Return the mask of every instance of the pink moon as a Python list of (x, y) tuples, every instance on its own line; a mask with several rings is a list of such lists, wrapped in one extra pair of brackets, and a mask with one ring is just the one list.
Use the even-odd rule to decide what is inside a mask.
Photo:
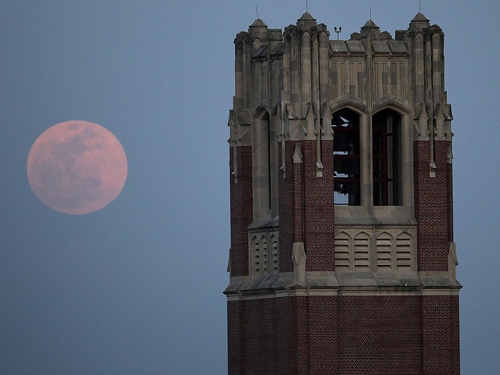
[(36, 196), (45, 204), (53, 209), (67, 214), (82, 215), (97, 211), (105, 207), (119, 195), (126, 181), (128, 170), (127, 160), (123, 147), (115, 136), (105, 128), (95, 123), (79, 120), (73, 120), (59, 123), (49, 128), (38, 137), (31, 148), (27, 161), (27, 174), (29, 183)]

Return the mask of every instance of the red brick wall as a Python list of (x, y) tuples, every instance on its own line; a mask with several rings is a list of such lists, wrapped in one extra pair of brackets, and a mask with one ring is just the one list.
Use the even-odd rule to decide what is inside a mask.
[(244, 307), (243, 322), (245, 331), (245, 343), (244, 347), (245, 363), (245, 374), (267, 375), (276, 373), (276, 363), (277, 359), (276, 342), (276, 299), (262, 299), (260, 300), (249, 300), (244, 302)]
[(309, 297), (290, 297), (228, 302), (229, 375), (268, 375), (272, 374), (289, 375), (389, 375), (456, 375), (460, 373), (459, 343), (458, 296), (313, 296)]
[[(447, 182), (448, 202), (448, 238), (449, 242), (454, 242), (453, 219), (453, 176), (452, 163), (447, 163)], [(451, 149), (452, 145), (451, 142), (447, 142), (447, 153), (451, 154), (452, 150)]]
[[(248, 239), (247, 228), (252, 223), (253, 217), (252, 169), (252, 150), (251, 146), (243, 146), (237, 148), (237, 182), (235, 182), (234, 176), (230, 176), (230, 198), (231, 220), (231, 276), (239, 276), (248, 275)], [(230, 147), (230, 165), (233, 166), (233, 151)]]
[(423, 373), (426, 375), (458, 375), (460, 372), (460, 360), (459, 353), (460, 349), (459, 336), (459, 316), (458, 296), (424, 296), (422, 299), (422, 319), (423, 353), (424, 358), (423, 365)]
[(422, 374), (421, 369), (422, 352), (421, 321), (421, 297), (401, 296), (345, 296), (339, 298), (338, 323), (338, 374), (349, 375), (411, 375)]
[(453, 234), (451, 230), (452, 224), (452, 200), (450, 196), (451, 192), (451, 168), (447, 161), (449, 141), (435, 141), (435, 152), (436, 168), (435, 177), (430, 177), (429, 141), (415, 141), (414, 146), (414, 169), (415, 191), (415, 214), (418, 225), (418, 271), (448, 271), (448, 259), (449, 243), (452, 239)]
[(292, 320), (292, 341), (291, 354), (292, 360), (290, 373), (295, 375), (304, 374), (309, 374), (309, 357), (310, 353), (308, 336), (309, 332), (308, 305), (308, 297), (294, 297), (292, 300), (292, 310), (291, 314)]
[(310, 365), (309, 374), (326, 375), (333, 375), (338, 374), (337, 369), (337, 363), (338, 359), (337, 354), (337, 297), (329, 296), (316, 296), (309, 298), (309, 333), (310, 347), (309, 357)]
[(244, 338), (243, 313), (244, 310), (242, 301), (228, 301), (227, 306), (227, 319), (228, 341), (228, 375), (236, 375), (245, 374), (244, 370), (245, 366), (244, 348), (245, 342)]
[[(285, 150), (286, 178), (279, 177), (280, 248), (280, 272), (293, 272), (293, 265), (291, 259), (291, 251), (293, 242), (305, 242), (305, 248), (307, 255), (306, 267), (310, 271), (334, 271), (334, 217), (333, 184), (333, 141), (323, 141), (322, 151), (323, 173), (324, 177), (316, 177), (316, 165), (317, 161), (316, 150), (316, 141), (307, 141), (299, 142), (287, 141)], [(303, 163), (294, 163), (292, 158), (297, 144), (300, 145), (303, 156)], [(280, 166), (282, 162), (281, 146), (280, 146), (279, 158)]]
[(287, 375), (326, 375), (335, 374), (336, 358), (336, 297), (317, 296), (313, 297), (292, 297), (228, 302), (228, 334), (229, 356), (229, 375), (272, 375), (276, 374)]
[[(459, 374), (459, 338), (458, 297), (452, 296), (315, 296), (311, 297), (290, 297), (228, 302), (229, 375), (256, 374), (362, 375), (367, 374), (428, 375)], [(316, 141), (302, 141), (301, 145), (304, 158), (302, 164), (294, 164), (292, 158), (296, 142), (286, 142), (286, 179), (279, 175), (280, 203), (280, 272), (292, 272), (291, 251), (293, 242), (304, 241), (308, 257), (307, 264), (308, 271), (334, 271), (334, 231), (333, 180), (333, 154), (331, 142), (323, 142), (323, 178), (316, 177)], [(418, 223), (418, 268), (422, 271), (446, 271), (448, 266), (448, 247), (453, 238), (451, 165), (447, 161), (450, 143), (446, 141), (437, 141), (435, 151), (437, 168), (435, 177), (429, 177), (429, 142), (416, 141), (414, 145), (415, 212)], [(231, 176), (231, 276), (248, 275), (248, 246), (247, 227), (252, 223), (252, 164), (251, 147), (239, 147), (238, 152), (238, 183)]]
[(308, 271), (332, 271), (335, 269), (334, 240), (334, 207), (333, 196), (334, 192), (333, 181), (333, 141), (322, 141), (322, 150), (323, 177), (316, 177), (317, 165), (317, 145), (316, 141), (303, 141), (303, 147), (304, 163), (305, 215), (304, 220), (305, 226), (304, 230), (305, 246), (307, 257), (306, 267)]
[[(304, 162), (300, 163), (292, 163), (293, 173), (293, 210), (294, 214), (293, 219), (293, 242), (304, 242), (304, 222), (305, 208), (304, 173)], [(294, 142), (295, 146), (300, 148), (302, 150), (304, 145), (300, 142)]]
[(291, 332), (293, 325), (291, 318), (291, 314), (292, 298), (288, 297), (281, 298), (276, 298), (276, 349), (278, 356), (276, 360), (276, 374), (281, 375), (289, 375), (292, 373), (290, 369), (292, 362), (292, 358), (291, 354), (293, 346)]
[[(280, 216), (279, 251), (279, 256), (280, 272), (292, 272), (293, 268), (291, 251), (293, 242), (296, 241), (295, 224), (296, 220), (302, 217), (301, 212), (296, 210), (294, 200), (296, 180), (301, 178), (302, 164), (294, 164), (292, 158), (295, 147), (295, 141), (287, 141), (285, 147), (285, 167), (286, 175), (284, 179), (281, 172), (278, 178), (279, 190), (279, 212)], [(279, 165), (281, 166), (283, 162), (282, 147), (280, 142), (278, 146), (279, 152)]]

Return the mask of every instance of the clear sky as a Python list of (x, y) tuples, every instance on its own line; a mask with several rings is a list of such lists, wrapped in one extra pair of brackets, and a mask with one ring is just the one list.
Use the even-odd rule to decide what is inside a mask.
[[(2, 0), (0, 10), (0, 374), (12, 374), (121, 374), (219, 375), (227, 373), (226, 334), (226, 302), (222, 292), (229, 281), (226, 271), (229, 243), (228, 113), (234, 92), (234, 36), (246, 30), (258, 15), (271, 28), (283, 28), (296, 22), (307, 8), (304, 0), (131, 1), (125, 0), (52, 1)], [(422, 0), (422, 12), (445, 31), (446, 86), (453, 111), (454, 155), (455, 238), (460, 265), (457, 272), (461, 284), (461, 348), (462, 374), (497, 374), (500, 367), (500, 239), (500, 174), (498, 158), (500, 147), (500, 88), (498, 31), (500, 4), (497, 0)], [(31, 146), (40, 133), (56, 123), (76, 119), (96, 122), (114, 133), (124, 147), (129, 163), (128, 179), (120, 196), (105, 209), (82, 217), (63, 214), (48, 208), (33, 195), (26, 176), (26, 160)], [(308, 0), (308, 11), (321, 23), (325, 23), (333, 35), (334, 25), (343, 27), (342, 39), (359, 30), (370, 17), (384, 32), (406, 28), (419, 9), (419, 0)]]

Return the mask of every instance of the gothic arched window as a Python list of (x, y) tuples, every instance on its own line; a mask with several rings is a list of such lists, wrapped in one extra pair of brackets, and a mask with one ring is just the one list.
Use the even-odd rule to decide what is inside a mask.
[(254, 117), (254, 128), (252, 154), (253, 172), (253, 190), (254, 210), (255, 218), (261, 218), (270, 216), (275, 217), (278, 213), (278, 147), (276, 129), (273, 119), (267, 110), (262, 110)]
[(374, 206), (393, 206), (402, 205), (402, 197), (401, 166), (402, 162), (401, 137), (401, 116), (396, 112), (388, 108), (377, 113), (373, 116), (372, 123), (373, 159), (373, 202)]
[(359, 115), (350, 109), (343, 109), (332, 114), (332, 122), (331, 122), (334, 135), (334, 198), (335, 204), (342, 205), (360, 205), (361, 201), (360, 196), (360, 142)]

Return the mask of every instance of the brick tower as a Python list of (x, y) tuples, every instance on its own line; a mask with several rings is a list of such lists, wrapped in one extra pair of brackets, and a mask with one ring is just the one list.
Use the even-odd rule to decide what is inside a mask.
[(406, 375), (459, 375), (459, 284), (454, 273), (457, 262), (453, 234), (452, 161), (451, 109), (444, 86), (444, 33), (419, 12), (404, 31), (382, 32), (371, 19), (347, 40), (330, 39), (330, 32), (307, 12), (294, 24), (282, 29), (270, 29), (258, 18), (247, 31), (238, 33), (235, 40), (235, 94), (229, 118), (230, 141), (231, 241), (229, 265), (230, 283), (227, 289), (229, 374)]

